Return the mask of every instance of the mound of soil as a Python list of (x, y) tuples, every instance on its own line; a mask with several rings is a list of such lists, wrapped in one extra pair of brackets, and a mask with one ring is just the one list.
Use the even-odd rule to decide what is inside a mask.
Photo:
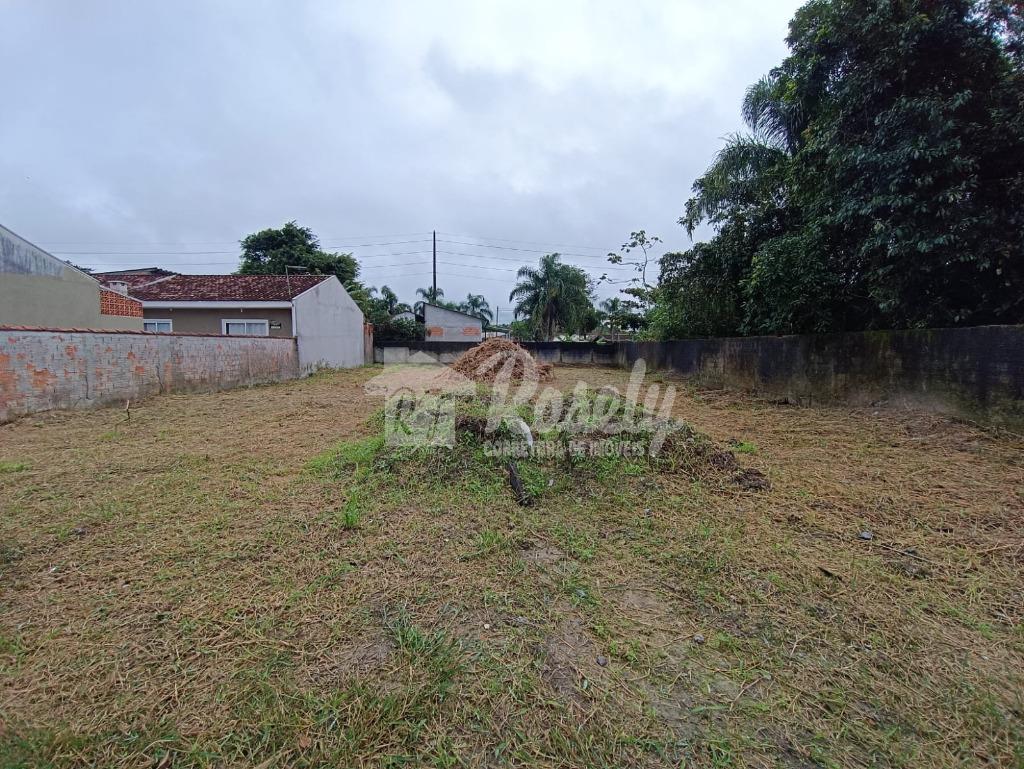
[(532, 377), (541, 382), (552, 378), (551, 365), (537, 362), (526, 350), (510, 340), (498, 338), (491, 338), (470, 349), (452, 364), (452, 369), (473, 381), (492, 384), (499, 376), (506, 376), (504, 372), (509, 371), (511, 381), (521, 381)]

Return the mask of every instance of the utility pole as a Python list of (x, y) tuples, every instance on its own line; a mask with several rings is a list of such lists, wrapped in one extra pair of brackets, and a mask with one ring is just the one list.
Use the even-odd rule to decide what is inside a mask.
[(433, 295), (432, 302), (436, 303), (438, 298), (437, 295), (437, 262), (436, 255), (437, 257), (436, 242), (436, 230), (432, 230), (433, 250), (432, 248), (433, 256)]

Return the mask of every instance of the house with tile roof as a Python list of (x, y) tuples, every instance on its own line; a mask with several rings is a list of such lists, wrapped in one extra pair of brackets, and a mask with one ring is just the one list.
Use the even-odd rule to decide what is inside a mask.
[(293, 337), (297, 340), (300, 366), (307, 370), (323, 367), (350, 367), (364, 363), (363, 314), (335, 275), (186, 275), (155, 268), (96, 273), (103, 285), (142, 302), (144, 330), (163, 333), (222, 334), (227, 335)]

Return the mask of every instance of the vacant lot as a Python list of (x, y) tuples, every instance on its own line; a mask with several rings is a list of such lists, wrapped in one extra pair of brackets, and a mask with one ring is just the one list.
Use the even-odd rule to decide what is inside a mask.
[[(674, 412), (772, 481), (768, 491), (630, 466), (581, 473), (578, 482), (549, 483), (531, 507), (519, 507), (500, 474), (468, 472), (460, 483), (398, 475), (358, 497), (351, 487), (373, 461), (366, 442), (379, 401), (363, 393), (370, 369), (239, 392), (154, 398), (132, 409), (37, 416), (0, 429), (0, 766), (688, 766), (1024, 766), (1024, 458), (1021, 441), (938, 418), (874, 410), (800, 409), (723, 393), (682, 391)], [(556, 384), (570, 390), (576, 380), (623, 386), (624, 372), (560, 368)]]

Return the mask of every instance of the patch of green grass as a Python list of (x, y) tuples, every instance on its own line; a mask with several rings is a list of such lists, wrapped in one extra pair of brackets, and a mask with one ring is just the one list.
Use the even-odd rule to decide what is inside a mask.
[(493, 554), (497, 552), (510, 549), (512, 544), (510, 538), (502, 532), (491, 529), (484, 529), (477, 534), (474, 540), (474, 546), (472, 551), (468, 554), (467, 558), (478, 558)]
[(0, 474), (20, 472), (27, 470), (30, 466), (27, 462), (15, 461), (0, 461)]
[(343, 510), (340, 523), (343, 529), (348, 530), (354, 530), (359, 527), (361, 516), (358, 510), (347, 507)]
[(732, 446), (737, 453), (744, 454), (757, 454), (759, 449), (755, 443), (748, 441), (739, 441)]
[(351, 531), (359, 528), (362, 517), (359, 489), (353, 489), (346, 501), (338, 517), (339, 523), (343, 529)]
[(27, 649), (21, 639), (15, 636), (0, 635), (0, 675), (15, 672), (19, 669), (27, 653)]
[(560, 585), (561, 589), (577, 607), (586, 608), (592, 608), (598, 605), (598, 598), (593, 589), (578, 569), (570, 569), (563, 577)]
[(345, 442), (320, 454), (308, 463), (309, 469), (316, 473), (339, 478), (350, 476), (364, 476), (369, 473), (371, 465), (384, 445), (384, 435), (376, 434), (353, 441)]
[(23, 555), (23, 549), (20, 543), (10, 540), (0, 541), (0, 567), (19, 560)]
[(593, 535), (579, 528), (564, 524), (554, 526), (554, 535), (565, 551), (575, 558), (583, 562), (589, 562), (594, 558), (597, 547), (597, 542)]

